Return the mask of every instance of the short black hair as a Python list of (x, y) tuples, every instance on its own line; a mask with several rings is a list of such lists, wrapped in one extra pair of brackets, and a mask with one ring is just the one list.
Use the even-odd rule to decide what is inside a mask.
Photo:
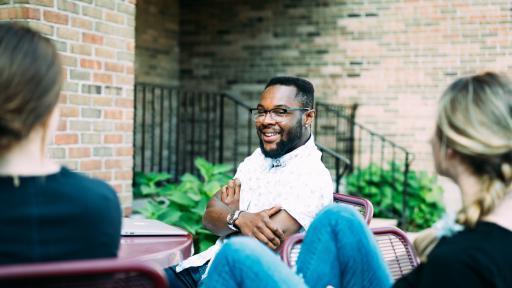
[(277, 85), (290, 86), (294, 86), (297, 90), (296, 99), (301, 103), (303, 107), (313, 109), (314, 107), (314, 88), (312, 84), (308, 81), (304, 79), (296, 77), (285, 76), (273, 77), (266, 85), (265, 89), (271, 86)]

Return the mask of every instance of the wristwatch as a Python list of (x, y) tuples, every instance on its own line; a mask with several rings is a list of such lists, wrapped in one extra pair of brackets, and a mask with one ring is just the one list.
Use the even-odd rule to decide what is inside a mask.
[(234, 231), (238, 231), (240, 230), (236, 227), (235, 226), (235, 222), (239, 217), (242, 212), (244, 212), (245, 211), (237, 210), (228, 214), (227, 219), (227, 224), (230, 229)]

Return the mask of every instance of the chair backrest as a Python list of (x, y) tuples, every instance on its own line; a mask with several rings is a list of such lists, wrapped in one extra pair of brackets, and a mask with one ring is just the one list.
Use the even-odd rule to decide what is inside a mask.
[[(372, 229), (375, 239), (392, 276), (395, 280), (406, 274), (415, 268), (419, 264), (419, 260), (410, 242), (404, 232), (395, 227), (382, 227)], [(298, 233), (291, 236), (283, 243), (283, 247), (281, 251), (281, 259), (290, 267), (295, 267), (305, 234), (303, 233)]]
[(381, 227), (372, 229), (375, 239), (392, 276), (395, 280), (410, 272), (412, 270), (419, 264), (419, 259), (411, 243), (403, 231), (395, 227)]
[(373, 217), (373, 212), (374, 212), (372, 203), (367, 199), (361, 197), (348, 195), (344, 194), (334, 193), (333, 198), (334, 203), (340, 204), (344, 204), (349, 205), (355, 208), (363, 217), (366, 223), (369, 225)]
[(111, 288), (164, 288), (168, 286), (167, 281), (162, 271), (156, 269), (149, 265), (139, 261), (130, 260), (108, 259), (101, 260), (85, 260), (54, 262), (30, 264), (21, 264), (0, 266), (0, 287), (10, 287), (17, 288), (40, 287), (47, 288), (51, 287), (82, 288), (88, 287)]

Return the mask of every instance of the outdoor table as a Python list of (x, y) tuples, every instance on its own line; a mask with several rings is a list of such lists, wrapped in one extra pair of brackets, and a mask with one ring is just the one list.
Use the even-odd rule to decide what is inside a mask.
[(193, 252), (193, 244), (192, 237), (189, 233), (188, 235), (156, 236), (121, 236), (120, 249), (118, 254), (120, 259), (135, 259), (155, 264), (163, 268), (178, 264), (181, 261), (191, 256)]

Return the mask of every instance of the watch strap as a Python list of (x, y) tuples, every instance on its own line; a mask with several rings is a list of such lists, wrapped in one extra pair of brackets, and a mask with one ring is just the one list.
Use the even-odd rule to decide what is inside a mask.
[(238, 219), (242, 211), (243, 210), (235, 210), (228, 215), (227, 220), (227, 224), (230, 229), (234, 231), (239, 231), (239, 230), (235, 225), (236, 220)]

